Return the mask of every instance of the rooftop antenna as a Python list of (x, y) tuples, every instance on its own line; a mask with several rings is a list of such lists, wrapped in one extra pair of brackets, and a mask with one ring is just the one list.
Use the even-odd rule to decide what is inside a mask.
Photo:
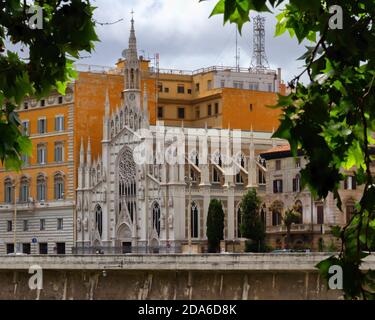
[(262, 69), (268, 69), (269, 65), (265, 49), (265, 18), (258, 15), (253, 19), (254, 26), (253, 29), (253, 55), (252, 59), (251, 66), (257, 70)]
[(238, 46), (238, 32), (237, 27), (235, 27), (236, 35), (236, 50), (235, 61), (236, 71), (239, 72), (240, 68), (240, 48)]

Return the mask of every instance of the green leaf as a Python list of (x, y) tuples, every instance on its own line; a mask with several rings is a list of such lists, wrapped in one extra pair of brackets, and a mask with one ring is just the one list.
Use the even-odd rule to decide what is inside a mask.
[(216, 5), (212, 12), (211, 11), (210, 17), (215, 16), (213, 15), (224, 14), (225, 10), (225, 0), (220, 0)]

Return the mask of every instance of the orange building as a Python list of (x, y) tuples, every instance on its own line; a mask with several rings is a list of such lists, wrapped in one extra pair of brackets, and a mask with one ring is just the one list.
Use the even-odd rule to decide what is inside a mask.
[[(77, 187), (77, 171), (79, 166), (81, 141), (90, 141), (91, 158), (96, 159), (101, 153), (106, 91), (109, 97), (112, 114), (123, 102), (125, 60), (120, 59), (114, 68), (87, 66), (78, 66), (78, 78), (69, 85), (65, 97), (53, 92), (43, 100), (27, 99), (20, 108), (19, 114), (25, 129), (25, 134), (29, 135), (34, 147), (32, 155), (29, 159), (25, 159), (21, 172), (8, 172), (0, 167), (0, 254), (13, 252), (15, 243), (24, 253), (60, 253), (71, 252), (75, 239), (75, 191)], [(147, 89), (150, 125), (155, 125), (159, 120), (170, 126), (202, 127), (215, 128), (227, 128), (271, 132), (277, 127), (280, 110), (271, 109), (266, 106), (277, 103), (277, 93), (285, 94), (285, 88), (281, 80), (281, 71), (244, 69), (224, 67), (212, 67), (191, 72), (161, 69), (149, 66), (151, 62), (140, 57), (141, 85), (141, 97)]]

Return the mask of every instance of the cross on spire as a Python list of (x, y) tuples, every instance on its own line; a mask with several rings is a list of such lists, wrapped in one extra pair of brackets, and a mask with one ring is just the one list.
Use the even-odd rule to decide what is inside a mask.
[(135, 13), (133, 9), (132, 9), (131, 13), (132, 17), (132, 20), (134, 20), (134, 13)]

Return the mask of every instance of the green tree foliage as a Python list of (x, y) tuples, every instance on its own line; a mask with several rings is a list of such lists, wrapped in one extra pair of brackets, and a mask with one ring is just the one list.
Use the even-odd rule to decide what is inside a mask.
[(242, 236), (248, 239), (250, 239), (254, 246), (252, 246), (256, 251), (260, 251), (260, 248), (263, 247), (263, 243), (265, 236), (264, 226), (260, 218), (259, 212), (260, 204), (260, 200), (255, 189), (253, 187), (245, 194), (240, 204), (242, 217), (242, 222), (240, 226)]
[[(340, 255), (323, 261), (318, 265), (323, 275), (328, 276), (329, 267), (333, 264), (342, 265), (344, 273), (344, 290), (346, 299), (374, 299), (374, 272), (362, 273), (360, 269), (363, 259), (369, 254), (365, 251), (375, 246), (375, 186), (370, 167), (373, 158), (371, 150), (374, 140), (372, 134), (375, 130), (374, 64), (375, 50), (375, 2), (371, 0), (348, 1), (322, 0), (296, 1), (272, 0), (220, 0), (211, 14), (224, 14), (224, 22), (236, 23), (241, 31), (243, 24), (248, 21), (250, 10), (263, 11), (271, 11), (280, 4), (284, 5), (278, 17), (275, 34), (280, 35), (287, 31), (301, 43), (305, 39), (312, 41), (312, 46), (306, 48), (306, 52), (300, 59), (305, 61), (305, 68), (302, 73), (289, 81), (292, 93), (287, 96), (280, 96), (276, 107), (283, 108), (281, 124), (274, 136), (288, 140), (295, 156), (298, 148), (302, 149), (310, 162), (302, 171), (302, 184), (308, 186), (316, 198), (326, 198), (329, 192), (333, 193), (337, 201), (337, 205), (341, 210), (341, 199), (338, 191), (344, 176), (342, 169), (352, 170), (357, 180), (363, 187), (363, 195), (357, 206), (356, 213), (345, 228), (335, 227), (333, 233), (342, 240), (342, 249)], [(338, 4), (342, 7), (343, 29), (331, 27), (340, 12), (331, 9)], [(310, 83), (306, 85), (298, 81), (305, 72), (309, 77)]]
[[(81, 51), (91, 52), (93, 48), (93, 42), (98, 40), (94, 27), (93, 14), (93, 8), (87, 0), (73, 0), (67, 1), (55, 0), (33, 1), (5, 0), (0, 2), (0, 161), (9, 169), (19, 169), (22, 164), (21, 154), (31, 154), (31, 141), (22, 134), (21, 125), (17, 112), (17, 108), (24, 98), (32, 96), (40, 98), (56, 88), (63, 95), (67, 84), (76, 75), (73, 69), (73, 61), (78, 58)], [(35, 19), (39, 11), (42, 22)], [(40, 22), (39, 26), (33, 23)]]
[(224, 239), (224, 213), (221, 202), (215, 198), (210, 201), (208, 212), (207, 221), (207, 228), (206, 233), (208, 240), (208, 248), (209, 252), (219, 252), (220, 248), (220, 241)]

